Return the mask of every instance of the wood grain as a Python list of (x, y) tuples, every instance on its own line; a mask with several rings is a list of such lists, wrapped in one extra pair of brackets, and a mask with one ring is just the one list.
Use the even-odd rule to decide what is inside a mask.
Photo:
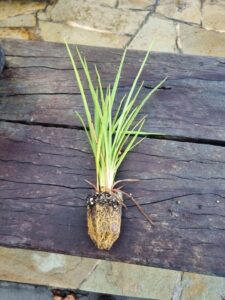
[[(6, 54), (6, 68), (0, 76), (0, 245), (43, 250), (127, 262), (173, 269), (225, 276), (225, 184), (225, 147), (225, 122), (224, 118), (225, 106), (225, 59), (209, 58), (153, 53), (142, 78), (146, 80), (143, 96), (158, 81), (169, 74), (167, 82), (147, 106), (144, 113), (150, 112), (145, 129), (166, 133), (163, 140), (159, 138), (146, 140), (130, 154), (120, 170), (118, 178), (139, 178), (139, 182), (127, 185), (125, 189), (135, 197), (155, 223), (154, 229), (150, 226), (132, 203), (127, 199), (128, 210), (124, 210), (121, 237), (110, 252), (97, 251), (87, 236), (86, 223), (86, 195), (92, 191), (84, 180), (94, 181), (95, 175), (93, 159), (83, 131), (73, 114), (75, 110), (82, 112), (81, 98), (75, 83), (69, 61), (63, 45), (53, 43), (8, 41), (1, 42)], [(80, 47), (87, 57), (89, 62), (98, 64), (104, 76), (104, 85), (111, 81), (116, 72), (121, 54), (120, 50), (86, 47)], [(129, 88), (144, 52), (130, 51), (127, 58), (127, 62), (120, 86), (117, 101)]]
[(12, 246), (45, 250), (55, 252), (60, 252), (91, 257), (104, 258), (161, 267), (220, 275), (225, 276), (225, 255), (224, 251), (225, 243), (225, 200), (225, 169), (220, 167), (225, 163), (225, 148), (217, 146), (170, 141), (147, 140), (134, 151), (127, 159), (119, 173), (119, 178), (139, 178), (140, 182), (127, 186), (126, 191), (131, 192), (154, 221), (156, 226), (152, 229), (133, 204), (127, 200), (128, 210), (124, 210), (123, 224), (121, 237), (110, 252), (98, 251), (88, 238), (86, 231), (86, 195), (91, 192), (84, 180), (94, 180), (94, 166), (84, 132), (78, 130), (14, 124), (1, 122), (0, 133), (1, 138), (0, 151), (0, 209), (1, 213), (0, 224), (0, 245)]
[[(143, 97), (152, 87), (166, 76), (168, 78), (162, 89), (157, 92), (146, 106), (145, 112), (149, 114), (144, 130), (163, 133), (170, 136), (194, 138), (225, 142), (225, 59), (153, 53), (144, 71), (141, 79), (145, 80), (145, 87), (142, 92)], [(75, 110), (82, 112), (81, 97), (75, 81), (73, 73), (64, 45), (48, 43), (35, 42), (1, 41), (6, 53), (7, 67), (0, 79), (0, 119), (63, 125), (80, 126), (79, 120), (74, 117)], [(112, 82), (116, 72), (122, 52), (119, 50), (79, 46), (93, 69), (96, 63), (102, 75), (104, 86)], [(129, 51), (120, 84), (117, 103), (129, 89), (143, 57), (144, 53), (140, 51)]]

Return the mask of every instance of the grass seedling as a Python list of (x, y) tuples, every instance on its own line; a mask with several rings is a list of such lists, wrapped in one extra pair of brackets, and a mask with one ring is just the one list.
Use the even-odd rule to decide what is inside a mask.
[(110, 249), (114, 242), (118, 239), (120, 232), (123, 201), (123, 194), (130, 197), (142, 212), (147, 219), (151, 222), (148, 216), (143, 212), (138, 204), (132, 196), (123, 191), (121, 186), (117, 186), (123, 182), (136, 181), (131, 179), (120, 180), (116, 180), (116, 176), (119, 168), (129, 152), (144, 140), (145, 136), (138, 140), (138, 136), (154, 135), (154, 133), (147, 133), (142, 131), (147, 116), (138, 119), (139, 114), (145, 104), (163, 83), (165, 79), (155, 86), (141, 101), (137, 102), (138, 97), (143, 86), (143, 81), (138, 87), (138, 81), (149, 56), (150, 48), (147, 52), (129, 91), (121, 100), (114, 110), (114, 106), (122, 70), (127, 52), (127, 48), (123, 53), (119, 67), (113, 84), (103, 88), (102, 80), (96, 65), (95, 68), (95, 76), (97, 79), (97, 85), (96, 87), (90, 73), (86, 59), (81, 54), (76, 47), (76, 51), (85, 74), (94, 108), (92, 114), (90, 110), (89, 104), (76, 62), (67, 43), (65, 44), (73, 67), (75, 76), (81, 95), (86, 118), (84, 120), (78, 112), (75, 112), (85, 130), (95, 160), (96, 174), (96, 183), (87, 182), (96, 190), (94, 194), (88, 197), (87, 202), (87, 220), (89, 236), (99, 249)]

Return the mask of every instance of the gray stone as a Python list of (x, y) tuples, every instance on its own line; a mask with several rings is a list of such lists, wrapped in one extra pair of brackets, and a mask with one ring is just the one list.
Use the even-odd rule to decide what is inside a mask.
[[(137, 297), (149, 299), (166, 300), (221, 300), (225, 295), (225, 278), (213, 276), (208, 276), (185, 272), (181, 277), (181, 272), (170, 270), (134, 265), (125, 263), (113, 262), (73, 256), (20, 249), (13, 249), (0, 247), (0, 280), (50, 286), (74, 290), (79, 289), (83, 295), (83, 300), (97, 300), (97, 293), (113, 294), (116, 295), (116, 300), (133, 300)], [(0, 282), (0, 299), (15, 300), (49, 300), (50, 293), (48, 289), (41, 287), (37, 287), (30, 285), (17, 285), (13, 283)], [(121, 296), (132, 297), (130, 298), (124, 298)]]
[(220, 33), (199, 28), (194, 26), (190, 26), (185, 24), (180, 24), (180, 42), (182, 49), (183, 53), (188, 54), (202, 55), (221, 56), (225, 56), (225, 33)]
[(59, 0), (54, 7), (47, 9), (47, 14), (49, 14), (53, 22), (72, 22), (75, 24), (93, 29), (106, 31), (119, 34), (134, 34), (138, 28), (144, 20), (147, 13), (148, 12), (140, 11), (137, 12), (133, 11), (102, 6), (92, 3), (85, 2), (84, 0), (77, 1), (69, 0)]
[(96, 1), (98, 5), (113, 7), (115, 7), (117, 4), (117, 0), (101, 0), (95, 1), (97, 0), (87, 0), (85, 1), (91, 4), (96, 4)]
[(85, 259), (78, 257), (67, 256), (58, 254), (23, 250), (19, 249), (7, 249), (3, 247), (0, 247), (0, 280), (10, 281), (31, 284), (53, 286), (60, 288), (67, 288), (74, 289), (78, 288), (82, 281), (83, 281), (99, 262), (98, 260), (90, 259)]
[(154, 39), (154, 44), (152, 49), (153, 51), (170, 52), (176, 52), (176, 30), (173, 21), (160, 18), (156, 16), (151, 16), (146, 23), (140, 30), (132, 41), (129, 47), (131, 49), (147, 50)]
[(39, 22), (40, 30), (40, 35), (44, 41), (59, 42), (64, 42), (65, 39), (68, 43), (88, 45), (95, 46), (109, 47), (116, 48), (122, 48), (126, 45), (130, 38), (128, 36), (111, 33), (105, 32), (100, 32), (93, 30), (89, 30), (82, 28), (73, 27), (73, 24), (69, 25), (64, 24), (41, 21)]
[(117, 7), (121, 8), (136, 9), (146, 9), (150, 8), (155, 5), (156, 0), (119, 0), (119, 6)]
[(170, 300), (172, 297), (177, 278), (180, 278), (180, 272), (176, 271), (140, 266), (124, 264), (124, 263), (102, 261), (97, 266), (94, 272), (90, 274), (88, 278), (80, 285), (80, 289), (98, 292), (107, 293), (124, 296), (132, 297), (136, 296), (142, 298), (164, 300)]
[(141, 297), (149, 299), (167, 300), (171, 299), (176, 282), (180, 276), (180, 272), (170, 270), (139, 266), (125, 263), (111, 262), (87, 258), (82, 258), (74, 256), (26, 250), (18, 249), (8, 249), (0, 246), (0, 280), (41, 285), (54, 286), (59, 288), (76, 289), (98, 293), (114, 294), (120, 296), (137, 297)]
[(225, 32), (225, 2), (220, 0), (221, 1), (215, 1), (205, 0), (203, 4), (202, 15), (203, 21), (202, 19), (202, 24), (204, 28), (218, 31), (223, 32)]
[(44, 13), (44, 11), (39, 11), (37, 14), (37, 19), (39, 20), (46, 21), (50, 21), (51, 20), (50, 13), (48, 13), (47, 9)]
[(160, 1), (159, 4), (156, 9), (156, 12), (161, 14), (169, 18), (170, 18), (187, 22), (195, 23), (200, 24), (201, 20), (201, 4), (199, 0), (181, 0), (177, 1), (165, 0), (164, 1)]
[(198, 274), (189, 273), (185, 273), (183, 277), (183, 288), (181, 300), (221, 300), (225, 298), (225, 278), (221, 278), (212, 276), (206, 276)]

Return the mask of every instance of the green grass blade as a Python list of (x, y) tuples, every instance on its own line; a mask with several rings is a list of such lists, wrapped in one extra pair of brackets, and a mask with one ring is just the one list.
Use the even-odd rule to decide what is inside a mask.
[(119, 158), (115, 168), (116, 168), (116, 172), (117, 171), (119, 167), (127, 155), (128, 153), (131, 149), (137, 139), (138, 135), (139, 135), (139, 131), (141, 131), (142, 127), (143, 127), (144, 123), (145, 120), (143, 120), (139, 127), (139, 130), (137, 130), (137, 132), (132, 138), (126, 148), (122, 154)]
[(121, 77), (121, 72), (124, 64), (125, 56), (126, 58), (127, 49), (126, 47), (123, 53), (122, 58), (120, 62), (119, 68), (117, 73), (116, 76), (113, 87), (111, 95), (112, 100), (112, 104), (113, 104), (116, 94), (118, 87), (119, 81)]
[(78, 86), (80, 90), (84, 106), (86, 116), (88, 124), (88, 126), (90, 130), (91, 135), (93, 138), (95, 134), (94, 133), (92, 129), (92, 119), (90, 111), (88, 106), (86, 97), (83, 86), (81, 80), (76, 64), (74, 60), (71, 52), (69, 47), (67, 43), (66, 42), (66, 47), (72, 64), (74, 71), (75, 76), (78, 84)]
[[(159, 87), (163, 84), (165, 80), (162, 81), (144, 97), (140, 102), (136, 104), (138, 98), (144, 82), (137, 88), (138, 81), (149, 56), (150, 50), (146, 53), (143, 61), (127, 95), (124, 96), (119, 103), (118, 107), (114, 110), (114, 105), (124, 63), (126, 55), (127, 49), (125, 49), (118, 68), (112, 88), (109, 85), (104, 92), (102, 84), (102, 80), (96, 65), (94, 66), (96, 75), (95, 81), (92, 80), (91, 74), (85, 57), (82, 57), (78, 49), (76, 50), (86, 78), (94, 107), (93, 117), (90, 111), (89, 105), (77, 66), (67, 43), (65, 44), (73, 67), (76, 80), (81, 93), (82, 100), (86, 117), (85, 121), (78, 112), (76, 114), (84, 128), (86, 134), (95, 159), (96, 171), (96, 187), (97, 191), (112, 191), (116, 174), (118, 169), (128, 153), (143, 141), (146, 136), (163, 135), (159, 133), (146, 132), (142, 130), (145, 120), (145, 116), (138, 120), (139, 113), (149, 99)], [(144, 136), (144, 138), (138, 139), (139, 136)], [(96, 80), (97, 86), (94, 85)]]

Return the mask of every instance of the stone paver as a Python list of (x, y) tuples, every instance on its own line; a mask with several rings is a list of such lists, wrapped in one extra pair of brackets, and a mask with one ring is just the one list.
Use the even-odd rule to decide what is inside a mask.
[(4, 20), (10, 17), (11, 17), (24, 14), (32, 13), (45, 8), (46, 6), (47, 1), (29, 1), (31, 0), (25, 1), (20, 1), (22, 0), (14, 1), (8, 1), (0, 0), (0, 20)]
[(26, 251), (17, 249), (12, 249), (0, 248), (0, 280), (12, 281), (24, 283), (55, 286), (61, 288), (71, 288), (76, 289), (99, 262), (97, 260), (85, 259), (61, 255), (52, 254), (41, 252)]
[[(88, 3), (82, 0), (78, 1), (68, 0), (58, 0), (57, 4), (53, 7), (48, 6), (47, 13), (53, 22), (73, 22), (93, 29), (102, 30), (119, 34), (134, 34), (144, 20), (148, 12), (140, 11), (136, 11), (121, 9), (117, 9), (109, 7), (103, 6), (98, 5), (93, 3)], [(77, 28), (74, 26), (74, 30)]]
[(99, 1), (93, 0), (87, 0), (84, 2), (91, 4), (96, 4), (106, 7), (115, 7), (117, 4), (117, 0), (97, 0)]
[(154, 0), (119, 0), (118, 5), (119, 8), (137, 9), (141, 9), (142, 10), (151, 8), (155, 5), (156, 1)]
[(182, 296), (180, 300), (221, 300), (225, 299), (225, 278), (221, 278), (201, 275), (189, 273), (185, 273), (183, 277), (183, 287)]
[(201, 1), (199, 0), (181, 0), (177, 1), (165, 0), (164, 1), (160, 1), (159, 4), (156, 9), (156, 12), (161, 14), (169, 18), (170, 18), (187, 22), (200, 24), (201, 20)]
[(131, 49), (148, 50), (150, 43), (154, 40), (153, 51), (170, 52), (176, 52), (176, 30), (175, 25), (173, 21), (160, 18), (156, 16), (151, 16), (148, 20), (143, 26), (132, 41), (129, 47)]
[(0, 0), (0, 38), (11, 38), (41, 40), (56, 42), (64, 42), (64, 39), (71, 43), (116, 48), (123, 48), (128, 45), (132, 49), (146, 50), (153, 38), (155, 41), (153, 50), (162, 52), (183, 53), (202, 55), (225, 56), (224, 47), (225, 21), (225, 1), (219, 0), (181, 0), (177, 1), (165, 0), (161, 1), (155, 0), (82, 0), (78, 1), (70, 0), (40, 0), (34, 1), (30, 0), (6, 1)]
[(96, 46), (100, 46), (104, 47), (109, 46), (113, 48), (123, 48), (127, 43), (131, 39), (127, 36), (123, 35), (119, 35), (112, 33), (99, 32), (90, 30), (86, 30), (82, 28), (74, 28), (71, 24), (69, 25), (44, 21), (39, 21), (40, 31), (40, 35), (44, 41), (59, 42), (64, 42), (64, 40), (70, 43)]
[[(126, 296), (129, 300), (137, 298), (164, 300), (222, 300), (225, 295), (225, 278), (176, 271), (135, 265), (123, 263), (106, 261), (87, 258), (27, 250), (17, 249), (12, 249), (0, 247), (0, 280), (11, 282), (26, 283), (51, 287), (89, 292), (93, 292), (80, 299), (85, 300), (96, 300), (96, 295), (92, 293), (98, 293), (113, 294), (117, 296), (116, 300), (122, 300)], [(20, 300), (19, 296), (14, 299), (15, 287), (17, 292), (26, 286), (25, 293), (38, 296), (42, 294), (44, 288), (36, 288), (33, 286), (23, 285), (19, 288), (12, 285), (12, 289), (8, 292), (9, 286), (5, 283), (0, 283), (0, 299), (14, 300)], [(47, 300), (46, 296), (38, 298), (34, 298), (26, 296), (20, 299), (38, 300)], [(1, 298), (2, 293), (6, 293), (7, 297)]]
[(102, 261), (96, 268), (94, 272), (88, 277), (80, 287), (83, 290), (96, 291), (96, 286), (102, 292), (107, 293), (111, 292), (112, 294), (117, 295), (136, 296), (141, 298), (154, 299), (170, 300), (173, 294), (174, 289), (177, 278), (180, 278), (180, 272), (148, 267), (132, 265), (127, 265), (122, 263)]
[(168, 300), (172, 298), (173, 292), (181, 273), (177, 271), (133, 265), (124, 263), (112, 262), (87, 258), (83, 258), (72, 256), (27, 250), (17, 249), (8, 249), (0, 246), (0, 280), (41, 285), (53, 286), (58, 288), (77, 289), (99, 293), (114, 294), (119, 296), (136, 297), (151, 299)]
[(225, 56), (225, 33), (220, 33), (211, 31), (188, 25), (184, 24), (180, 24), (180, 43), (183, 53), (189, 54), (202, 55)]
[(34, 14), (24, 14), (26, 15), (22, 15), (11, 17), (10, 17), (4, 20), (0, 20), (0, 27), (34, 27), (36, 24), (36, 18)]
[(216, 30), (221, 32), (225, 32), (225, 1), (216, 1), (206, 0), (204, 3), (202, 11), (203, 18), (202, 23), (203, 27), (209, 29)]

